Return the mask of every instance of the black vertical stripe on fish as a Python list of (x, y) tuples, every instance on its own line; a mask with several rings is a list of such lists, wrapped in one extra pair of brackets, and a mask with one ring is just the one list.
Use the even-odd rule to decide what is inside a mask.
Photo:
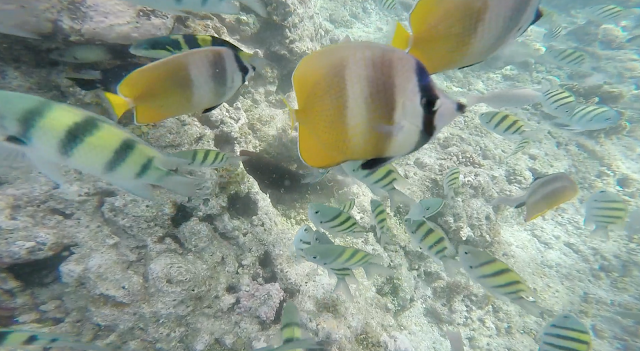
[(495, 258), (481, 263), (473, 267), (473, 269), (477, 269), (487, 265), (489, 265), (498, 261)]
[(427, 249), (430, 251), (434, 248), (441, 244), (443, 241), (444, 243), (444, 237), (439, 237), (435, 242), (430, 245), (429, 245)]
[(237, 52), (241, 50), (238, 49), (238, 51), (231, 50), (234, 51), (233, 55), (236, 66), (239, 70), (241, 74), (242, 78), (242, 84), (246, 83), (246, 79), (249, 74), (250, 70), (248, 66), (247, 65), (237, 53)]
[(282, 330), (290, 328), (300, 328), (300, 326), (299, 322), (293, 321), (287, 323), (282, 325), (280, 329)]
[(516, 281), (511, 281), (506, 283), (494, 286), (491, 287), (497, 289), (504, 288), (511, 287), (511, 286), (523, 284), (519, 281), (515, 280)]
[[(422, 236), (419, 241), (419, 243), (421, 243), (425, 241), (429, 236), (435, 232), (435, 230), (431, 228), (428, 228), (424, 234)], [(423, 221), (422, 223), (425, 223), (426, 226), (426, 222)], [(416, 232), (418, 231), (417, 229)]]
[(588, 333), (583, 330), (564, 326), (555, 324), (552, 324), (551, 327), (572, 332), (588, 335)]
[(484, 279), (498, 277), (505, 274), (512, 272), (511, 269), (507, 268), (504, 268), (484, 275), (478, 276), (478, 279)]
[[(566, 335), (554, 333), (545, 333), (544, 336), (547, 336), (565, 341), (571, 342), (584, 345), (590, 345), (590, 342), (588, 341), (576, 338)], [(586, 334), (583, 332), (578, 332), (581, 334)]]
[(109, 173), (114, 171), (118, 169), (128, 158), (133, 152), (137, 146), (137, 142), (132, 139), (124, 139), (120, 144), (104, 167), (104, 172)]
[(204, 165), (208, 158), (211, 153), (211, 150), (207, 149), (204, 153), (204, 154), (201, 161), (201, 165)]
[(350, 221), (351, 219), (353, 219), (348, 216), (346, 216), (346, 218), (337, 224), (330, 227), (330, 229), (338, 228), (343, 225)]
[(197, 37), (193, 35), (181, 35), (182, 39), (187, 48), (184, 48), (190, 50), (200, 48), (202, 47), (197, 39)]
[(191, 160), (189, 164), (190, 165), (194, 164), (196, 161), (198, 153), (197, 151), (192, 151), (192, 155)]
[(320, 223), (331, 223), (335, 221), (341, 217), (343, 213), (341, 210), (338, 214), (326, 221)]
[(154, 157), (149, 157), (142, 165), (136, 174), (135, 177), (137, 179), (143, 178), (146, 175), (153, 165)]
[(95, 117), (87, 116), (70, 126), (66, 131), (58, 146), (59, 152), (62, 156), (67, 158), (71, 157), (74, 151), (88, 138), (95, 134), (101, 127), (100, 123)]
[(19, 116), (18, 120), (19, 126), (18, 137), (24, 140), (27, 144), (31, 142), (32, 132), (37, 126), (46, 116), (49, 112), (54, 106), (53, 103), (48, 102), (44, 102), (36, 105), (26, 110)]
[(351, 266), (358, 266), (369, 261), (370, 260), (372, 256), (366, 253), (362, 253), (359, 251), (355, 251), (356, 255), (353, 256), (360, 255), (360, 258), (351, 264)]
[(509, 119), (510, 116), (507, 114), (503, 114), (505, 115), (501, 117), (495, 125), (494, 128), (495, 129), (497, 130), (500, 126), (502, 124)]
[[(517, 119), (513, 119), (515, 120), (509, 124), (504, 131), (504, 133), (507, 133), (513, 128), (517, 125), (518, 125), (519, 121)], [(519, 130), (523, 127), (520, 125), (517, 129), (512, 132), (512, 134), (516, 134), (518, 130)]]
[(563, 346), (548, 342), (543, 342), (543, 345), (550, 347), (556, 350), (563, 351), (577, 351), (577, 349), (570, 347)]
[[(383, 217), (379, 219), (376, 223), (378, 225), (384, 224), (383, 223), (387, 220)], [(380, 213), (379, 213), (375, 215), (377, 216), (376, 217), (380, 215)]]
[(208, 164), (213, 165), (217, 164), (218, 160), (223, 156), (225, 155), (221, 152), (216, 152), (213, 159), (213, 160)]
[(513, 131), (512, 135), (513, 134), (521, 134), (525, 131), (523, 130), (524, 126), (523, 125), (519, 125), (517, 129)]
[(490, 124), (493, 120), (496, 117), (502, 114), (499, 112), (494, 112), (491, 117), (487, 122), (487, 124)]
[(22, 345), (25, 346), (32, 345), (39, 341), (40, 340), (38, 336), (34, 334), (32, 334), (22, 342)]

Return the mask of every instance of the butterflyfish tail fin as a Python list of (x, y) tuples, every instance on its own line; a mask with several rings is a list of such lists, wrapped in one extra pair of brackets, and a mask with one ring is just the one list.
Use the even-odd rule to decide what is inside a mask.
[(133, 104), (129, 100), (122, 97), (118, 95), (108, 92), (104, 92), (105, 97), (106, 97), (113, 109), (113, 111), (117, 116), (119, 118), (127, 111), (133, 107)]

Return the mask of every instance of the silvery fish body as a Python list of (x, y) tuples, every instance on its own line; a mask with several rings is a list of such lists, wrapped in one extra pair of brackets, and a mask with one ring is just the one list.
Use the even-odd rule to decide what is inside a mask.
[(316, 227), (324, 230), (334, 235), (339, 235), (348, 234), (355, 237), (360, 237), (368, 231), (360, 225), (354, 217), (338, 208), (321, 204), (313, 203), (308, 205), (308, 215), (310, 220)]
[(591, 234), (595, 236), (608, 238), (609, 228), (614, 227), (623, 227), (626, 221), (628, 214), (628, 207), (622, 197), (616, 193), (604, 190), (600, 190), (590, 196), (587, 201), (585, 207), (585, 215), (584, 222), (585, 226), (595, 226)]

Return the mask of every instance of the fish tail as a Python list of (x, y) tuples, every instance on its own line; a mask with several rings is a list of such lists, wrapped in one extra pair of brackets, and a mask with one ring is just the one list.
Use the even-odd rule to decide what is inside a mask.
[(609, 240), (609, 232), (607, 227), (605, 226), (600, 226), (596, 225), (595, 229), (590, 233), (592, 237), (604, 240)]
[(345, 297), (349, 302), (353, 302), (354, 298), (352, 294), (346, 279), (339, 277), (338, 276), (336, 285), (333, 291), (335, 295), (335, 293), (340, 293), (345, 296)]
[(426, 213), (425, 209), (418, 203), (416, 202), (415, 204), (410, 207), (410, 210), (406, 217), (407, 217), (413, 220), (417, 220), (421, 219), (425, 217)]
[(370, 262), (370, 263), (364, 266), (363, 267), (363, 268), (365, 272), (365, 276), (370, 280), (375, 276), (377, 275), (384, 276), (393, 276), (395, 272), (391, 269), (387, 267), (383, 266), (379, 264)]
[(135, 105), (130, 100), (109, 92), (104, 92), (105, 97), (106, 97), (113, 109), (113, 111), (117, 116), (119, 118), (127, 111)]
[(520, 299), (516, 301), (514, 301), (516, 305), (520, 306), (521, 308), (533, 316), (540, 318), (544, 318), (543, 317), (548, 314), (551, 315), (548, 310), (538, 305), (537, 305), (535, 301), (531, 301), (524, 299)]
[(393, 189), (388, 192), (390, 200), (390, 208), (392, 212), (393, 212), (399, 203), (405, 204), (407, 206), (411, 209), (415, 208), (415, 206), (420, 206), (416, 201), (401, 191), (397, 189)]
[(402, 50), (406, 50), (409, 48), (411, 36), (409, 32), (404, 28), (400, 22), (396, 22), (395, 31), (391, 42), (391, 46)]
[(297, 122), (296, 117), (295, 111), (290, 105), (287, 100), (283, 95), (281, 98), (285, 104), (289, 112), (289, 116), (291, 121), (291, 125), (292, 131)]
[(492, 201), (491, 206), (502, 205), (508, 206), (510, 207), (519, 208), (525, 205), (526, 196), (522, 195), (524, 196), (514, 197), (499, 197)]
[(450, 258), (443, 258), (442, 261), (443, 266), (445, 270), (446, 275), (450, 278), (453, 278), (462, 266), (460, 261)]

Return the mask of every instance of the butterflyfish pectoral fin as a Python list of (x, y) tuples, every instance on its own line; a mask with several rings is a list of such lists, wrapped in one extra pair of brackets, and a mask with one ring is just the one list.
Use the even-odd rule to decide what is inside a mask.
[(297, 122), (296, 118), (295, 109), (292, 108), (285, 97), (283, 96), (281, 96), (282, 101), (284, 102), (288, 110), (289, 115), (291, 122), (291, 129), (293, 132), (294, 127)]
[(118, 95), (108, 92), (104, 92), (104, 94), (107, 99), (112, 107), (113, 111), (117, 116), (119, 118), (127, 111), (133, 107), (129, 100), (122, 97)]
[(411, 38), (411, 34), (406, 30), (400, 22), (397, 22), (395, 29), (394, 35), (390, 46), (403, 50), (407, 50), (409, 47)]

